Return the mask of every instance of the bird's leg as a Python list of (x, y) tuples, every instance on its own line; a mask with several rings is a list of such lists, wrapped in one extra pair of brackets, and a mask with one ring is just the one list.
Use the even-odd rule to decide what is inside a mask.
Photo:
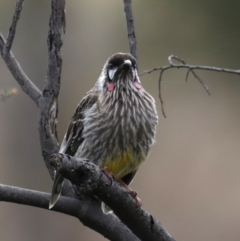
[(131, 188), (120, 179), (119, 179), (116, 181), (126, 189), (128, 190), (130, 194), (133, 198), (135, 201), (137, 206), (141, 206), (142, 204), (141, 200), (140, 199), (137, 195), (137, 192), (132, 190)]
[(132, 190), (131, 188), (120, 179), (116, 180), (112, 172), (109, 172), (107, 169), (107, 167), (103, 167), (102, 169), (101, 167), (101, 172), (105, 174), (111, 181), (114, 180), (115, 180), (122, 186), (129, 191), (129, 193), (133, 198), (135, 201), (137, 206), (141, 206), (142, 204), (142, 203), (140, 199), (137, 195), (137, 192)]

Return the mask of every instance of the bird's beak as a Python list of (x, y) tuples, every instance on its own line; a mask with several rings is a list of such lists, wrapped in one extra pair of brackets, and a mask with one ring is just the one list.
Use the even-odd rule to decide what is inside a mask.
[(134, 70), (133, 70), (131, 61), (129, 60), (125, 60), (124, 63), (117, 68), (113, 69), (109, 71), (109, 78), (112, 80), (116, 79), (117, 81), (116, 76), (117, 76), (121, 73), (125, 74), (124, 75), (128, 73), (128, 72), (132, 72), (133, 76), (135, 76)]
[(117, 75), (121, 72), (123, 72), (127, 73), (128, 71), (132, 69), (132, 64), (130, 60), (125, 60), (123, 64), (120, 66), (118, 68), (115, 74), (116, 75)]
[(128, 69), (132, 68), (132, 64), (130, 60), (125, 60), (123, 64), (118, 68), (121, 69)]

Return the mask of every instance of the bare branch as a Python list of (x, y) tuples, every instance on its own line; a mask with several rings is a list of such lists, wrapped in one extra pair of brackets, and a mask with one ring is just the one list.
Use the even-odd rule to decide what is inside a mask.
[(137, 43), (135, 34), (134, 25), (134, 21), (132, 11), (131, 0), (123, 0), (124, 4), (124, 10), (126, 18), (127, 26), (128, 35), (128, 39), (130, 51), (130, 52), (137, 60), (137, 51), (136, 47)]
[(59, 148), (59, 144), (57, 138), (56, 121), (57, 123), (58, 106), (57, 99), (59, 94), (60, 88), (60, 84), (62, 64), (61, 50), (63, 42), (62, 37), (65, 26), (65, 0), (51, 0), (51, 13), (49, 22), (48, 45), (48, 62), (47, 75), (45, 80), (45, 84), (41, 101), (39, 119), (39, 131), (42, 153), (46, 165), (49, 171), (52, 178), (53, 178), (53, 173), (54, 171), (51, 165), (49, 165), (49, 158), (52, 153), (58, 152)]
[[(181, 65), (179, 64), (175, 64), (172, 62), (170, 62), (172, 66), (175, 66), (177, 68), (185, 68), (195, 70), (195, 69), (204, 70), (219, 72), (234, 74), (240, 75), (240, 70), (236, 70), (224, 68), (214, 67), (207, 66), (195, 65), (189, 65), (185, 64)], [(177, 59), (178, 57), (172, 55), (172, 56), (169, 57), (173, 57)]]
[(20, 14), (22, 9), (23, 1), (25, 0), (18, 0), (16, 4), (15, 13), (14, 12), (12, 23), (10, 28), (9, 31), (6, 43), (3, 51), (3, 55), (5, 56), (9, 54), (9, 52), (11, 49), (15, 35), (17, 23), (20, 17)]
[[(209, 95), (211, 94), (208, 88), (204, 83), (196, 74), (193, 70), (203, 70), (219, 72), (233, 74), (240, 75), (240, 70), (229, 69), (225, 68), (214, 67), (197, 65), (189, 65), (185, 63), (186, 62), (176, 56), (172, 55), (168, 57), (168, 60), (170, 64), (169, 66), (157, 67), (147, 71), (144, 71), (144, 72), (140, 74), (140, 76), (151, 73), (158, 70), (163, 71), (170, 69), (178, 68), (179, 69), (181, 68), (188, 69), (186, 76), (186, 82), (187, 80), (190, 72), (192, 72), (194, 76), (201, 84)], [(183, 64), (177, 64), (173, 62), (173, 58), (174, 59), (182, 63)]]
[[(189, 69), (186, 75), (186, 79), (185, 80), (187, 81), (190, 71), (194, 76), (200, 83), (203, 87), (209, 96), (210, 94), (210, 92), (208, 88), (200, 78), (193, 70), (194, 69), (190, 68)], [(176, 60), (186, 66), (186, 62), (182, 59), (179, 58), (179, 57), (172, 55), (170, 56), (169, 56), (168, 60), (172, 67), (173, 66), (174, 66), (178, 68), (179, 64), (175, 64), (173, 61), (173, 59)]]
[[(196, 73), (195, 74), (194, 70), (205, 70), (219, 72), (233, 74), (240, 75), (240, 70), (235, 70), (231, 69), (214, 67), (197, 65), (188, 65), (184, 60), (179, 58), (179, 57), (172, 55), (168, 57), (168, 60), (170, 65), (167, 66), (157, 67), (147, 71), (144, 71), (140, 76), (147, 74), (149, 74), (155, 71), (160, 71), (158, 86), (159, 84), (159, 98), (160, 100), (162, 113), (165, 118), (166, 116), (163, 105), (163, 100), (161, 94), (161, 86), (162, 76), (163, 72), (169, 69), (181, 69), (179, 68), (187, 69), (186, 77), (185, 80), (187, 81), (190, 71), (193, 75), (199, 82), (203, 87), (209, 96), (211, 94), (209, 90), (209, 89)], [(174, 63), (173, 60), (176, 60), (181, 63)]]
[[(176, 56), (172, 55), (168, 57), (168, 60), (170, 64), (169, 66), (157, 67), (147, 71), (145, 71), (139, 75), (141, 76), (143, 75), (152, 73), (152, 72), (160, 70), (160, 71), (164, 71), (169, 69), (182, 68), (188, 69), (185, 80), (187, 81), (189, 74), (191, 71), (194, 76), (200, 83), (203, 87), (209, 96), (211, 94), (208, 88), (195, 72), (193, 70), (199, 69), (202, 70), (210, 70), (220, 72), (220, 71), (223, 72), (229, 73), (240, 74), (240, 71), (238, 70), (234, 70), (219, 68), (214, 67), (202, 66), (189, 65), (185, 63), (185, 61)], [(182, 64), (177, 64), (173, 62), (173, 59), (178, 61)]]
[[(147, 74), (149, 74), (155, 71), (162, 70), (164, 70), (176, 68), (183, 68), (193, 70), (205, 70), (219, 72), (228, 73), (233, 74), (240, 75), (240, 70), (229, 69), (225, 68), (214, 67), (206, 66), (196, 65), (180, 64), (176, 64), (171, 61), (169, 66), (167, 66), (157, 67), (150, 70), (145, 71), (139, 75), (141, 76)], [(173, 55), (172, 55), (167, 59), (171, 58), (171, 60)], [(177, 57), (175, 55), (174, 58), (178, 58), (180, 60), (182, 60)]]
[(19, 63), (16, 59), (11, 50), (7, 55), (2, 54), (5, 47), (6, 42), (5, 39), (1, 33), (0, 34), (0, 51), (1, 55), (7, 66), (9, 70), (24, 92), (31, 97), (31, 98), (36, 104), (39, 108), (39, 104), (40, 98), (42, 94), (41, 92), (38, 88), (28, 77), (22, 69)]
[(143, 241), (160, 241), (175, 241), (156, 219), (135, 203), (135, 201), (126, 189), (121, 186), (102, 172), (99, 167), (90, 162), (83, 159), (71, 157), (63, 154), (54, 154), (52, 157), (52, 163), (59, 172), (66, 178), (70, 180), (73, 184), (77, 185), (81, 192), (91, 193), (95, 195), (110, 207), (112, 208), (114, 212), (124, 224), (126, 224), (139, 239)]
[[(104, 215), (99, 207), (99, 202), (95, 201), (80, 201), (72, 198), (66, 197), (60, 197), (57, 203), (52, 210), (58, 212), (66, 214), (77, 218), (81, 220), (83, 224), (89, 227), (98, 232), (107, 238), (111, 240), (118, 241), (126, 240), (131, 241), (140, 241), (118, 218), (112, 215)], [(48, 207), (50, 196), (50, 194), (16, 187), (8, 186), (0, 184), (0, 201), (15, 203), (41, 208), (50, 211)], [(86, 202), (89, 202), (88, 208), (86, 208)]]
[(22, 69), (20, 65), (11, 51), (11, 49), (13, 42), (15, 36), (17, 23), (20, 17), (20, 14), (22, 9), (23, 1), (25, 0), (19, 0), (17, 1), (15, 10), (11, 26), (9, 30), (8, 36), (6, 41), (3, 35), (0, 32), (0, 52), (2, 57), (13, 76), (19, 84), (23, 91), (32, 98), (39, 108), (39, 104), (40, 98), (42, 94), (40, 90), (38, 88), (28, 77)]

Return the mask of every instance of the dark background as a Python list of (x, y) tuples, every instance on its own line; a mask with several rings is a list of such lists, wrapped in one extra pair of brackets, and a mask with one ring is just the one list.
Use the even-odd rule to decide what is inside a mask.
[[(210, 98), (197, 81), (191, 76), (188, 83), (184, 82), (186, 70), (170, 70), (163, 75), (162, 91), (167, 119), (163, 118), (157, 90), (158, 72), (141, 77), (143, 85), (156, 99), (159, 115), (159, 125), (155, 144), (147, 162), (143, 164), (131, 186), (137, 191), (143, 203), (143, 207), (161, 221), (165, 228), (179, 241), (225, 240), (240, 241), (240, 164), (239, 160), (240, 150), (239, 140), (240, 136), (240, 76), (203, 71), (198, 73), (209, 87), (212, 94)], [(172, 54), (182, 57), (189, 63), (239, 69), (240, 16), (239, 12), (240, 1), (206, 0), (154, 0), (133, 0), (133, 7), (138, 45), (139, 72), (159, 66), (167, 65), (167, 57)], [(64, 37), (62, 85), (59, 101), (58, 133), (61, 140), (74, 110), (80, 99), (95, 83), (107, 58), (115, 52), (128, 52), (128, 45), (125, 20), (122, 1), (104, 0), (100, 1), (88, 0), (67, 0), (67, 31)], [(0, 183), (43, 191), (50, 192), (52, 183), (41, 156), (37, 127), (38, 110), (32, 100), (23, 93), (5, 66), (4, 62), (0, 58), (0, 89), (16, 87), (19, 91), (18, 95), (0, 104)], [(100, 235), (82, 225), (76, 218), (35, 208), (8, 203), (0, 203), (0, 240), (9, 241), (87, 240), (105, 240)], [(35, 1), (26, 1), (18, 27), (13, 49), (24, 70), (37, 85), (42, 89), (46, 72), (48, 19), (50, 12), (50, 0)], [(6, 37), (11, 21), (16, 0), (0, 0), (0, 29)]]

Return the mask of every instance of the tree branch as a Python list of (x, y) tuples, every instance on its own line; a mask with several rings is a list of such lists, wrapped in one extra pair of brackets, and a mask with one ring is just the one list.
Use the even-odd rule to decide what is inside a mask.
[(17, 23), (20, 17), (20, 14), (22, 10), (23, 1), (25, 0), (18, 0), (16, 4), (15, 10), (15, 14), (14, 12), (12, 23), (10, 28), (9, 31), (6, 43), (4, 48), (3, 53), (4, 56), (8, 55), (10, 50), (12, 46), (12, 45), (15, 35)]
[[(186, 64), (186, 62), (182, 59), (176, 56), (172, 55), (168, 57), (168, 62), (169, 60), (170, 65), (167, 66), (157, 67), (150, 70), (145, 71), (139, 75), (141, 76), (147, 74), (149, 74), (155, 71), (159, 71), (160, 69), (160, 73), (166, 71), (164, 70), (173, 69), (178, 69), (182, 68), (187, 69), (187, 73), (186, 76), (185, 81), (187, 81), (190, 73), (191, 72), (194, 76), (200, 83), (203, 87), (209, 96), (211, 94), (209, 90), (209, 89), (204, 83), (198, 76), (194, 71), (195, 70), (203, 70), (219, 72), (232, 74), (239, 75), (240, 75), (240, 70), (229, 69), (225, 68), (213, 67), (209, 66), (193, 65)], [(181, 63), (174, 63), (173, 60), (176, 60)], [(160, 80), (161, 82), (161, 77)]]
[(131, 0), (123, 0), (124, 4), (124, 10), (126, 18), (127, 25), (128, 39), (130, 51), (130, 52), (137, 60), (137, 51), (136, 47), (137, 43), (135, 34), (134, 25), (134, 20), (132, 12)]
[[(77, 218), (81, 220), (83, 224), (95, 230), (107, 238), (111, 240), (118, 241), (126, 240), (131, 241), (140, 241), (118, 218), (112, 215), (104, 215), (99, 207), (99, 202), (95, 200), (93, 204), (86, 207), (86, 202), (67, 197), (60, 197), (57, 203), (52, 210), (61, 213), (69, 215)], [(0, 201), (2, 201), (20, 204), (36, 207), (48, 210), (48, 206), (50, 197), (50, 194), (45, 193), (21, 188), (8, 186), (0, 184)]]
[(57, 99), (59, 94), (60, 88), (60, 84), (62, 64), (61, 50), (63, 42), (62, 40), (63, 30), (65, 27), (65, 0), (51, 0), (51, 13), (49, 23), (49, 30), (47, 44), (48, 42), (48, 60), (47, 75), (45, 80), (45, 84), (42, 97), (40, 107), (39, 122), (39, 133), (41, 146), (42, 150), (42, 154), (44, 158), (45, 163), (49, 171), (52, 178), (53, 178), (54, 172), (53, 167), (49, 163), (49, 159), (52, 153), (56, 153), (59, 149), (59, 145), (57, 137), (57, 131), (56, 127), (58, 110), (58, 104)]
[(22, 69), (20, 65), (11, 51), (11, 49), (13, 42), (15, 36), (17, 23), (20, 17), (20, 14), (22, 9), (22, 5), (24, 0), (19, 0), (16, 4), (16, 6), (11, 26), (9, 30), (8, 36), (6, 41), (2, 34), (0, 32), (0, 52), (2, 57), (13, 76), (19, 84), (23, 91), (33, 99), (37, 106), (39, 106), (39, 100), (41, 96), (41, 92), (33, 83), (28, 77)]
[(9, 70), (22, 89), (36, 104), (39, 108), (39, 104), (42, 93), (41, 92), (38, 88), (29, 78), (22, 69), (19, 63), (15, 57), (10, 49), (9, 48), (9, 52), (3, 53), (4, 49), (5, 49), (6, 43), (5, 39), (1, 33), (0, 34), (0, 51), (1, 55)]
[[(178, 69), (182, 68), (187, 70), (185, 81), (187, 81), (190, 73), (190, 71), (199, 82), (205, 90), (209, 96), (210, 94), (211, 96), (209, 89), (196, 73), (195, 74), (194, 70), (205, 70), (233, 74), (240, 75), (240, 70), (229, 69), (225, 68), (214, 67), (197, 65), (189, 65), (182, 59), (176, 56), (172, 55), (168, 57), (168, 61), (170, 65), (167, 66), (157, 67), (147, 71), (144, 71), (140, 76), (147, 74), (149, 74), (155, 71), (160, 71), (158, 84), (159, 88), (159, 97), (161, 104), (161, 108), (163, 116), (166, 117), (163, 104), (163, 99), (161, 95), (161, 84), (163, 72), (169, 69)], [(174, 63), (173, 60), (175, 60), (179, 62), (180, 63)]]
[(160, 241), (175, 241), (155, 218), (140, 207), (136, 205), (135, 201), (126, 189), (121, 186), (102, 172), (99, 167), (88, 161), (83, 159), (71, 157), (63, 154), (54, 154), (52, 157), (52, 163), (55, 167), (63, 176), (71, 181), (78, 188), (81, 193), (90, 193), (96, 196), (113, 209), (114, 212), (124, 224), (126, 224), (139, 239), (143, 241)]
[(1, 33), (0, 34), (0, 52), (2, 57), (13, 76), (26, 94), (30, 96), (37, 106), (39, 106), (39, 100), (42, 94), (40, 90), (37, 87), (28, 77), (24, 72), (21, 67), (20, 65), (11, 51), (11, 49), (13, 42), (15, 36), (17, 23), (20, 16), (21, 10), (22, 10), (23, 0), (19, 0), (18, 2), (17, 0), (15, 11), (13, 17), (12, 23), (8, 33), (7, 42)]

